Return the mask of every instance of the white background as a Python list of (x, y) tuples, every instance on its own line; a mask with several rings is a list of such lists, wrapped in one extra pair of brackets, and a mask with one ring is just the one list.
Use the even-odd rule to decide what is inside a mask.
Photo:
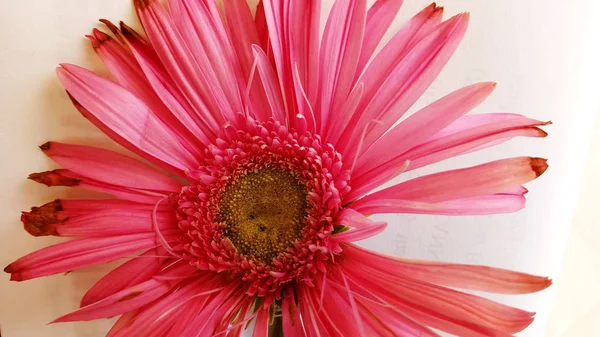
[[(485, 217), (459, 218), (423, 216), (387, 216), (390, 225), (386, 233), (364, 244), (379, 251), (413, 257), (490, 265), (557, 277), (577, 200), (582, 200), (575, 222), (584, 228), (571, 241), (563, 270), (568, 271), (550, 291), (530, 296), (495, 298), (539, 313), (537, 321), (520, 336), (538, 337), (544, 334), (553, 293), (558, 293), (547, 336), (591, 336), (598, 329), (586, 331), (581, 320), (599, 310), (585, 300), (600, 299), (589, 292), (574, 292), (594, 284), (582, 279), (600, 275), (581, 272), (595, 267), (590, 254), (598, 250), (587, 240), (600, 237), (594, 228), (593, 185), (598, 180), (589, 180), (583, 195), (578, 199), (582, 176), (599, 106), (598, 92), (600, 24), (596, 17), (600, 6), (597, 1), (523, 0), (488, 1), (480, 0), (442, 0), (437, 3), (446, 7), (447, 16), (462, 11), (472, 12), (470, 29), (463, 43), (440, 77), (417, 105), (421, 106), (463, 85), (482, 80), (498, 81), (498, 90), (477, 111), (495, 112), (499, 111), (520, 112), (537, 119), (554, 121), (545, 140), (518, 139), (484, 152), (456, 159), (422, 170), (419, 174), (517, 155), (531, 155), (549, 158), (550, 168), (542, 178), (528, 185), (528, 209), (516, 214)], [(59, 62), (76, 63), (106, 74), (83, 34), (89, 33), (100, 17), (136, 24), (130, 0), (22, 0), (0, 2), (0, 154), (2, 159), (0, 186), (0, 265), (4, 266), (32, 250), (60, 241), (55, 238), (34, 238), (23, 232), (18, 212), (60, 197), (82, 197), (90, 192), (47, 187), (24, 180), (28, 173), (56, 168), (36, 147), (49, 139), (101, 146), (122, 151), (75, 111), (53, 73)], [(83, 293), (107, 271), (114, 268), (111, 264), (22, 283), (8, 282), (8, 275), (0, 276), (0, 326), (4, 337), (51, 336), (69, 337), (102, 336), (113, 321), (107, 320), (70, 324), (45, 325), (51, 320), (76, 308)], [(429, 3), (424, 0), (406, 0), (395, 27)], [(588, 171), (587, 176), (594, 179), (594, 172)]]

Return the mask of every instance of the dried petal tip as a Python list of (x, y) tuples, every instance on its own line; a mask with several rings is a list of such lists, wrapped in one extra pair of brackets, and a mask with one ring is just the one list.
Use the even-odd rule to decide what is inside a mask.
[(28, 176), (28, 179), (32, 180), (50, 187), (55, 186), (77, 186), (80, 182), (80, 180), (63, 176), (61, 173), (62, 170), (55, 170), (53, 171), (49, 171), (37, 173), (33, 173)]
[(61, 201), (57, 199), (42, 206), (38, 207), (32, 207), (31, 212), (22, 212), (21, 220), (24, 225), (24, 229), (30, 234), (37, 237), (39, 236), (58, 235), (55, 225), (62, 223), (69, 219), (65, 218), (58, 213), (63, 209)]
[(155, 0), (134, 0), (134, 5), (140, 9), (144, 9), (152, 4)]
[(12, 265), (10, 265), (6, 266), (4, 269), (3, 268), (4, 272), (9, 273), (9, 274), (14, 272), (14, 267), (13, 269)]
[(112, 23), (112, 22), (106, 19), (100, 19), (99, 21), (105, 25), (115, 36), (118, 36), (120, 32), (117, 26)]
[(51, 146), (51, 142), (47, 142), (39, 146), (40, 149), (45, 152), (49, 150), (50, 150)]
[(110, 40), (110, 36), (96, 28), (94, 28), (92, 32), (95, 37), (97, 38), (99, 43), (101, 44), (109, 40)]
[(532, 169), (535, 173), (537, 178), (538, 177), (544, 173), (547, 169), (548, 168), (547, 159), (541, 158), (530, 158), (530, 164)]

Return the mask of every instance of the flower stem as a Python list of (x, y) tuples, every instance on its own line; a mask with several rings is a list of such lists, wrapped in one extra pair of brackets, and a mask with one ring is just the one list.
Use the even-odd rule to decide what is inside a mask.
[(273, 322), (269, 327), (268, 333), (268, 337), (282, 337), (285, 335), (283, 334), (282, 317), (280, 316), (276, 316)]
[(271, 315), (270, 324), (268, 330), (268, 337), (284, 337), (283, 331), (282, 312), (281, 303), (277, 300), (271, 307), (270, 313)]

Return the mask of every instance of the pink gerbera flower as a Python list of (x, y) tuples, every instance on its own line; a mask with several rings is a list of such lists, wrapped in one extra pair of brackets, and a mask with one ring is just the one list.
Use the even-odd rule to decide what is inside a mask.
[(62, 64), (56, 72), (78, 110), (114, 140), (150, 163), (107, 150), (50, 141), (40, 148), (64, 169), (32, 174), (29, 178), (49, 186), (76, 186), (110, 193), (117, 198), (102, 200), (56, 200), (22, 214), (25, 229), (34, 236), (51, 235), (77, 238), (37, 251), (17, 260), (5, 268), (14, 281), (22, 281), (124, 258), (130, 259), (97, 282), (83, 297), (80, 309), (59, 318), (55, 322), (89, 320), (122, 315), (107, 336), (238, 336), (254, 320), (254, 336), (439, 336), (431, 328), (462, 336), (510, 336), (531, 324), (534, 314), (454, 289), (517, 294), (536, 292), (551, 285), (547, 278), (489, 267), (410, 260), (371, 252), (351, 243), (381, 233), (387, 223), (370, 221), (369, 214), (396, 213), (463, 215), (515, 212), (524, 206), (525, 183), (541, 175), (548, 168), (544, 159), (525, 157), (504, 159), (473, 167), (427, 175), (374, 191), (401, 173), (503, 142), (516, 136), (543, 137), (547, 134), (538, 127), (546, 123), (515, 114), (465, 115), (494, 91), (495, 83), (478, 83), (455, 91), (396, 123), (432, 83), (465, 34), (469, 17), (465, 12), (442, 22), (442, 8), (432, 4), (407, 22), (379, 52), (374, 51), (402, 5), (402, 0), (379, 0), (368, 10), (365, 0), (336, 0), (320, 38), (320, 0), (263, 0), (253, 16), (245, 0), (225, 0), (222, 9), (211, 0), (168, 0), (168, 10), (155, 0), (136, 0), (135, 6), (148, 40), (121, 22), (120, 28), (102, 19), (114, 37), (95, 29), (89, 40), (114, 77), (107, 79), (75, 65)]

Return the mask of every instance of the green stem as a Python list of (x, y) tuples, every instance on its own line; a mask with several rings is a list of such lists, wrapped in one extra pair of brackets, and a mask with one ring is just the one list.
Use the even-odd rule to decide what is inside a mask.
[(268, 337), (282, 337), (284, 336), (283, 331), (282, 318), (280, 314), (279, 316), (275, 316), (274, 319), (273, 323), (269, 326), (268, 333)]
[(273, 303), (270, 309), (270, 322), (268, 330), (268, 337), (284, 337), (283, 330), (282, 313), (281, 302), (277, 301)]

